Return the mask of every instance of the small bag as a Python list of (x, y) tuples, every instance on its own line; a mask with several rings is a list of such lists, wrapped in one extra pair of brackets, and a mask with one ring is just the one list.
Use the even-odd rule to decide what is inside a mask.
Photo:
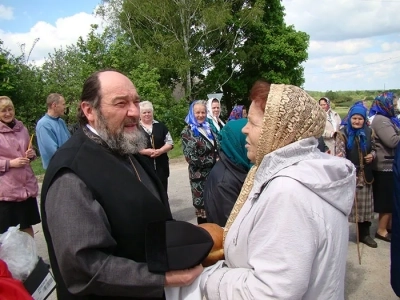
[(19, 225), (16, 227), (10, 227), (5, 233), (0, 236), (0, 259), (7, 263), (6, 264), (14, 279), (24, 281), (34, 269), (38, 261), (37, 248), (34, 239), (27, 233), (19, 230)]

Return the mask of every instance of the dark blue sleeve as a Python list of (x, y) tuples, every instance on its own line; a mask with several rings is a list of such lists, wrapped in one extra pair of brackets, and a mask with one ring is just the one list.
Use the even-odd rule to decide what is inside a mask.
[(394, 291), (399, 298), (400, 296), (400, 143), (396, 146), (396, 150), (393, 167), (394, 177), (394, 203), (392, 217), (392, 226), (391, 249), (391, 284)]

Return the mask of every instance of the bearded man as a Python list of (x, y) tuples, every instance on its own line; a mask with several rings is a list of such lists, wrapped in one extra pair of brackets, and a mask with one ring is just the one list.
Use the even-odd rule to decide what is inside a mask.
[[(94, 73), (84, 83), (78, 115), (81, 128), (56, 153), (47, 170), (43, 184), (41, 207), (43, 228), (49, 252), (50, 261), (57, 284), (57, 295), (59, 300), (76, 299), (164, 299), (164, 286), (182, 286), (190, 284), (202, 271), (202, 266), (194, 265), (180, 269), (170, 267), (175, 263), (162, 246), (168, 243), (163, 222), (170, 222), (172, 218), (166, 193), (154, 171), (138, 153), (146, 147), (146, 139), (139, 128), (140, 98), (133, 83), (124, 75), (116, 71), (107, 70)], [(193, 256), (193, 250), (189, 251), (183, 248), (175, 262), (178, 266), (182, 260), (189, 259)], [(204, 241), (201, 237), (198, 241), (192, 240), (193, 234), (181, 235), (190, 237), (192, 245)], [(202, 253), (194, 254), (204, 258), (212, 245), (212, 240), (210, 246)], [(190, 224), (183, 222), (186, 227), (193, 226), (197, 230), (203, 230)], [(150, 265), (151, 258), (155, 258), (157, 262)], [(173, 221), (174, 226), (179, 222)]]

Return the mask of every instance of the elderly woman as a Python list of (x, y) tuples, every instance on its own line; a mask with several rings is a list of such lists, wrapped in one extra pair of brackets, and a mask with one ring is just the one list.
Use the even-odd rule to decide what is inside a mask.
[(140, 125), (147, 138), (147, 148), (139, 152), (149, 159), (163, 185), (166, 192), (168, 191), (168, 178), (170, 174), (168, 153), (173, 147), (173, 141), (167, 127), (153, 118), (153, 113), (154, 111), (152, 103), (148, 101), (140, 102)]
[(207, 110), (205, 101), (197, 100), (192, 103), (189, 109), (189, 112), (184, 121), (189, 125), (183, 129), (181, 135), (182, 139), (183, 153), (188, 164), (189, 173), (189, 177), (191, 188), (193, 204), (196, 210), (197, 222), (199, 224), (207, 222), (204, 206), (204, 201), (203, 196), (205, 183), (210, 172), (218, 159), (219, 142), (206, 120)]
[(324, 132), (326, 115), (313, 98), (300, 88), (289, 85), (271, 85), (263, 81), (257, 81), (250, 91), (251, 103), (248, 116), (248, 123), (242, 130), (246, 135), (248, 158), (255, 164), (250, 170), (237, 201), (224, 229), (226, 234), (224, 242), (225, 262), (210, 274), (205, 284), (205, 294), (208, 299), (343, 299), (347, 249), (348, 245), (348, 226), (347, 217), (350, 212), (355, 192), (355, 167), (350, 161), (321, 153), (317, 148), (317, 138)]
[(319, 104), (321, 108), (325, 111), (327, 116), (326, 121), (325, 129), (323, 133), (323, 137), (325, 142), (328, 147), (331, 154), (334, 154), (335, 143), (334, 140), (334, 134), (339, 130), (341, 122), (341, 118), (340, 118), (339, 114), (331, 109), (331, 104), (330, 100), (326, 97), (322, 97), (319, 101)]
[(392, 168), (395, 149), (400, 140), (400, 120), (395, 115), (395, 109), (394, 105), (397, 104), (397, 97), (391, 92), (386, 92), (376, 97), (372, 104), (369, 115), (375, 117), (372, 119), (371, 128), (375, 131), (376, 154), (376, 158), (373, 162), (372, 166), (374, 178), (373, 186), (374, 204), (374, 211), (379, 213), (379, 220), (378, 229), (375, 237), (384, 241), (390, 242), (391, 238), (389, 232), (391, 228), (391, 215), (393, 207), (393, 193), (394, 189), (393, 168)]
[(350, 108), (347, 121), (345, 127), (340, 130), (335, 136), (336, 146), (336, 155), (340, 157), (344, 157), (351, 161), (355, 166), (357, 171), (357, 177), (356, 200), (353, 205), (353, 208), (349, 217), (349, 222), (357, 223), (359, 234), (359, 241), (373, 248), (377, 248), (377, 244), (370, 235), (370, 228), (374, 213), (373, 206), (372, 184), (373, 180), (372, 166), (371, 164), (376, 154), (375, 149), (375, 143), (372, 130), (367, 125), (367, 110), (361, 103), (356, 103)]
[(221, 107), (220, 106), (220, 101), (216, 98), (212, 98), (207, 101), (207, 121), (210, 126), (211, 130), (216, 134), (218, 135), (220, 131), (223, 127), (225, 125), (223, 121), (220, 118)]
[(246, 137), (241, 131), (243, 127), (247, 124), (247, 119), (243, 119), (229, 121), (220, 132), (220, 159), (214, 166), (209, 175), (205, 186), (204, 195), (204, 203), (208, 222), (217, 224), (223, 227), (225, 224), (236, 201), (251, 165), (250, 161), (247, 156), (247, 150), (245, 147), (246, 141)]
[(11, 99), (5, 96), (0, 96), (0, 198), (0, 234), (6, 232), (9, 227), (20, 225), (20, 230), (29, 233), (33, 238), (34, 234), (32, 226), (41, 222), (36, 198), (38, 194), (38, 184), (36, 178), (30, 165), (30, 161), (36, 157), (35, 151), (32, 149), (29, 135), (25, 126), (15, 118), (15, 110)]

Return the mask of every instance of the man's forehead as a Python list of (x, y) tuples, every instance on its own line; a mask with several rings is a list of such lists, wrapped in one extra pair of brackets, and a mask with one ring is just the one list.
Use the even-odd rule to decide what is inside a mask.
[(104, 96), (120, 97), (124, 97), (128, 96), (132, 97), (137, 98), (139, 97), (136, 89), (132, 82), (125, 76), (119, 73), (115, 72), (107, 72), (104, 74), (100, 74), (99, 80), (100, 82), (100, 86), (101, 94)]

